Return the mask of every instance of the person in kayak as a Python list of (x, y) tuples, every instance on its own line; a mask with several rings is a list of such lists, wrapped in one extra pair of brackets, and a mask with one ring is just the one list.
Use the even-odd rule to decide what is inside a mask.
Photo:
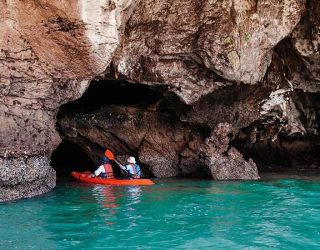
[(101, 164), (96, 171), (95, 170), (93, 174), (91, 174), (91, 177), (110, 178), (114, 178), (112, 166), (110, 163), (110, 160), (105, 156), (103, 156), (101, 162)]
[(130, 156), (127, 160), (127, 165), (124, 166), (120, 164), (121, 169), (125, 170), (127, 173), (129, 178), (138, 179), (141, 177), (140, 167), (136, 162), (135, 158), (132, 156)]

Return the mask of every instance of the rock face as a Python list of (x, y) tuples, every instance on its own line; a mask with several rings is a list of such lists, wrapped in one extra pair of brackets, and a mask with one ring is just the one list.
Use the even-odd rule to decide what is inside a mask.
[(11, 159), (9, 160), (0, 158), (0, 164), (1, 168), (0, 175), (0, 201), (5, 201), (19, 198), (24, 197), (30, 197), (42, 194), (51, 190), (55, 186), (56, 180), (55, 176), (55, 172), (49, 164), (49, 157), (47, 156), (42, 157), (36, 156), (38, 157), (28, 157), (21, 159)]
[(280, 4), (275, 4), (269, 0), (256, 1), (251, 0), (197, 1), (192, 0), (180, 1), (164, 1), (160, 2), (149, 0), (147, 1), (140, 1), (132, 17), (126, 26), (125, 35), (121, 47), (117, 52), (112, 64), (112, 68), (116, 77), (123, 77), (129, 80), (149, 84), (159, 83), (169, 85), (186, 103), (191, 103), (203, 96), (226, 85), (226, 81), (256, 84), (262, 80), (271, 61), (273, 47), (281, 40), (290, 34), (299, 21), (304, 10), (304, 0), (284, 1)]
[[(61, 1), (57, 2), (32, 0), (28, 1), (17, 1), (0, 1), (0, 124), (0, 157), (2, 164), (15, 168), (21, 168), (15, 164), (23, 160), (25, 156), (35, 156), (41, 159), (52, 152), (61, 141), (55, 127), (57, 110), (61, 104), (72, 100), (81, 96), (86, 89), (91, 78), (102, 73), (110, 62), (113, 54), (120, 41), (120, 33), (123, 25), (130, 14), (132, 1), (101, 1), (93, 3), (88, 1)], [(0, 177), (0, 182), (6, 187), (15, 188), (14, 184), (2, 182)], [(19, 191), (11, 190), (15, 193), (14, 197), (19, 198)], [(46, 186), (53, 187), (51, 177)], [(53, 170), (48, 168), (47, 175), (52, 174)], [(24, 197), (26, 193), (21, 192), (20, 197)], [(1, 165), (0, 172), (4, 171)], [(45, 191), (49, 188), (40, 190)]]
[(225, 124), (221, 123), (214, 129), (214, 133), (207, 139), (206, 143), (208, 147), (205, 150), (207, 157), (207, 163), (212, 173), (214, 179), (221, 180), (255, 180), (259, 178), (257, 167), (255, 163), (250, 158), (247, 162), (238, 150), (230, 146), (230, 142), (237, 132), (230, 124)]
[(0, 4), (1, 13), (0, 28), (2, 32), (0, 43), (1, 50), (0, 55), (0, 75), (1, 87), (0, 91), (1, 99), (0, 107), (2, 120), (0, 134), (1, 143), (0, 150), (0, 155), (31, 155), (50, 151), (59, 144), (60, 140), (59, 136), (55, 129), (55, 118), (58, 107), (63, 103), (71, 100), (80, 97), (87, 87), (91, 78), (102, 73), (109, 63), (116, 48), (119, 43), (119, 32), (125, 13), (125, 9), (130, 7), (131, 1), (121, 1), (116, 5), (112, 5), (110, 1), (99, 1), (99, 3), (90, 3), (86, 1), (62, 1), (54, 3), (50, 1), (11, 1), (7, 3), (3, 1)]
[[(66, 1), (30, 0), (22, 1), (0, 1), (0, 185), (2, 200), (29, 196), (44, 192), (53, 187), (54, 178), (43, 178), (54, 174), (46, 159), (59, 144), (62, 138), (74, 141), (82, 147), (92, 159), (97, 159), (105, 147), (110, 147), (118, 154), (135, 154), (144, 165), (144, 169), (159, 177), (184, 176), (210, 176), (215, 179), (258, 179), (256, 163), (263, 164), (253, 153), (264, 148), (284, 152), (290, 148), (292, 152), (279, 154), (285, 157), (293, 156), (295, 152), (316, 152), (320, 125), (319, 82), (320, 6), (317, 0), (286, 0), (282, 1), (266, 0), (232, 0), (210, 1), (180, 0), (170, 1), (139, 0)], [(57, 115), (61, 105), (79, 98), (88, 88), (90, 81), (95, 78), (107, 86), (116, 80), (124, 80), (133, 85), (143, 84), (151, 88), (161, 88), (163, 96), (151, 104), (136, 106), (126, 102), (108, 103), (94, 110), (65, 114), (60, 121), (60, 136), (56, 129)], [(9, 169), (20, 169), (31, 168), (24, 180), (10, 176)], [(145, 93), (135, 96), (141, 100), (145, 99)], [(312, 166), (317, 167), (317, 161), (310, 161)], [(99, 102), (96, 97), (92, 97), (93, 102)], [(298, 149), (302, 142), (304, 150)], [(123, 88), (130, 94), (130, 89)]]

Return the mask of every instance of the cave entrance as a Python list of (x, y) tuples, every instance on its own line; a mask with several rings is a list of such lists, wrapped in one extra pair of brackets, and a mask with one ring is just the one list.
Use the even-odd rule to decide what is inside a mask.
[[(99, 159), (102, 157), (104, 148), (102, 146), (85, 140), (80, 142), (75, 138), (71, 141), (64, 134), (58, 122), (67, 117), (72, 117), (89, 114), (99, 110), (107, 106), (119, 106), (134, 107), (142, 110), (146, 110), (159, 102), (164, 96), (167, 87), (161, 86), (154, 87), (136, 83), (131, 83), (126, 81), (100, 80), (94, 79), (88, 88), (81, 98), (65, 104), (60, 107), (57, 117), (57, 128), (63, 141), (51, 155), (51, 164), (57, 172), (58, 179), (70, 176), (70, 172), (75, 171), (92, 171), (96, 169), (99, 163)], [(147, 176), (152, 176), (152, 173), (148, 170), (146, 166), (141, 166)], [(136, 151), (130, 151), (126, 154), (136, 155)], [(116, 176), (118, 170), (114, 168)], [(86, 151), (91, 153), (86, 153)]]
[(70, 173), (73, 171), (81, 172), (86, 171), (93, 171), (96, 166), (94, 162), (79, 145), (67, 140), (63, 140), (62, 142), (52, 154), (51, 159), (50, 165), (56, 170), (57, 176), (60, 180), (62, 178), (64, 179), (70, 177)]

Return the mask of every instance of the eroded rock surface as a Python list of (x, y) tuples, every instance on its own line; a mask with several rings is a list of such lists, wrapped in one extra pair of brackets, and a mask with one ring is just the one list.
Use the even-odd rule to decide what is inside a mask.
[(109, 63), (113, 54), (119, 43), (119, 30), (125, 18), (125, 10), (130, 8), (131, 1), (120, 1), (110, 7), (110, 1), (99, 1), (99, 3), (90, 3), (86, 1), (61, 1), (57, 2), (47, 1), (11, 1), (7, 3), (2, 1), (0, 5), (0, 27), (2, 34), (0, 40), (0, 76), (1, 86), (0, 90), (1, 106), (0, 155), (18, 155), (22, 154), (29, 155), (50, 151), (61, 141), (55, 129), (55, 117), (58, 108), (61, 104), (81, 96), (87, 87), (91, 78), (103, 72)]
[[(27, 156), (38, 156), (40, 161), (43, 155), (50, 154), (61, 141), (55, 126), (57, 110), (61, 104), (80, 97), (86, 89), (90, 79), (102, 73), (111, 61), (112, 56), (120, 41), (120, 34), (124, 24), (131, 13), (132, 1), (101, 1), (95, 2), (75, 0), (69, 1), (17, 1), (0, 1), (0, 140), (0, 157), (2, 157), (2, 163), (13, 168), (19, 168), (11, 158), (17, 158)], [(0, 172), (4, 171), (1, 165)], [(21, 193), (22, 198), (26, 193)]]
[(48, 155), (43, 156), (29, 157), (13, 158), (8, 160), (0, 157), (0, 164), (1, 168), (0, 175), (0, 202), (10, 200), (16, 199), (24, 197), (26, 198), (42, 194), (49, 191), (54, 187), (56, 183), (56, 179), (55, 172), (49, 164), (50, 159)]
[(235, 148), (230, 146), (231, 141), (237, 133), (236, 129), (229, 124), (225, 123), (220, 123), (215, 128), (212, 135), (206, 140), (206, 146), (203, 150), (206, 156), (207, 164), (211, 171), (213, 178), (217, 180), (255, 180), (260, 178), (258, 174), (258, 170), (256, 164), (250, 158), (248, 161), (244, 159), (241, 153)]
[(300, 0), (276, 2), (265, 0), (261, 1), (247, 0), (235, 1), (231, 0), (215, 1), (162, 1), (162, 2), (147, 0), (139, 3), (132, 17), (126, 26), (125, 35), (121, 46), (113, 60), (112, 68), (115, 77), (124, 77), (129, 80), (150, 84), (165, 84), (170, 86), (185, 102), (190, 103), (198, 100), (201, 96), (205, 95), (226, 85), (228, 81), (244, 82), (251, 84), (256, 84), (262, 80), (271, 61), (272, 49), (279, 41), (288, 36), (300, 20), (304, 10), (304, 1)]

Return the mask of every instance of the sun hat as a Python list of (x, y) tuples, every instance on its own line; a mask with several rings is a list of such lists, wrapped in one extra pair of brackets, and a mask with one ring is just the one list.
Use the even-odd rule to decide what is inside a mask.
[(127, 160), (128, 163), (136, 164), (136, 161), (134, 157), (130, 156)]

